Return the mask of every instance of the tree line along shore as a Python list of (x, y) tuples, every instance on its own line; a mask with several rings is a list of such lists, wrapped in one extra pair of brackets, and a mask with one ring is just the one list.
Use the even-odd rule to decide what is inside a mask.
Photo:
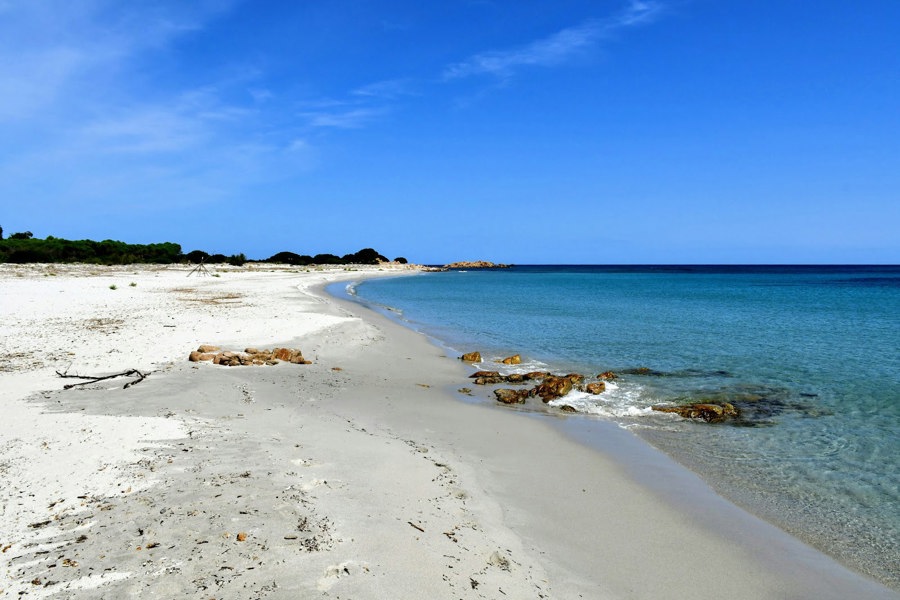
[[(180, 244), (169, 242), (145, 244), (134, 244), (113, 240), (71, 240), (49, 236), (44, 239), (37, 238), (29, 231), (15, 233), (4, 239), (0, 226), (0, 263), (80, 263), (114, 265), (121, 264), (162, 264), (185, 263), (230, 264), (238, 267), (251, 260), (242, 253), (227, 255), (195, 250), (184, 253)], [(365, 248), (357, 252), (340, 256), (328, 253), (312, 255), (284, 251), (256, 262), (287, 264), (300, 266), (313, 265), (366, 264), (374, 265), (392, 261), (371, 248)], [(398, 256), (393, 262), (406, 264), (408, 259)]]

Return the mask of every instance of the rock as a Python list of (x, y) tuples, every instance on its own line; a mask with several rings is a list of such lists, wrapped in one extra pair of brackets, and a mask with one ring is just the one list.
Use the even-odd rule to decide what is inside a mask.
[(506, 404), (521, 404), (525, 403), (530, 394), (529, 390), (516, 390), (506, 388), (502, 389), (493, 390), (497, 401)]
[(463, 354), (460, 358), (461, 361), (473, 363), (478, 363), (482, 362), (482, 358), (480, 352), (472, 352)]
[(491, 371), (479, 370), (468, 377), (475, 379), (483, 377), (499, 377), (500, 373), (497, 371)]
[(201, 353), (216, 353), (220, 351), (220, 347), (211, 345), (205, 345), (205, 344), (198, 347), (197, 351)]
[(521, 383), (527, 380), (525, 374), (513, 373), (506, 376), (506, 381), (510, 383)]
[(502, 359), (501, 362), (508, 365), (517, 364), (521, 364), (521, 356), (518, 354), (511, 356)]
[(479, 260), (481, 261), (459, 261), (444, 265), (443, 269), (462, 269), (477, 268), (481, 269), (500, 268), (509, 268), (511, 265), (499, 263), (499, 264), (488, 261)]
[(585, 378), (584, 375), (579, 374), (575, 373), (571, 373), (564, 376), (566, 378), (571, 380), (573, 384), (578, 384), (583, 382)]
[(542, 383), (535, 387), (532, 391), (532, 393), (540, 396), (545, 404), (551, 400), (563, 397), (573, 389), (573, 383), (571, 379), (567, 377), (555, 377), (551, 376), (544, 379)]
[(474, 383), (478, 385), (491, 385), (505, 382), (505, 378), (501, 376), (497, 376), (495, 377), (480, 377), (475, 379)]
[(562, 405), (558, 407), (561, 411), (566, 412), (572, 413), (577, 412), (577, 409), (570, 405)]
[(241, 532), (237, 534), (236, 538), (238, 542), (242, 542), (246, 541), (248, 534), (244, 532)]
[[(295, 364), (312, 364), (311, 361), (306, 360), (299, 349), (279, 348), (272, 350), (261, 350), (254, 348), (247, 348), (244, 353), (232, 351), (221, 351), (214, 353), (203, 353), (198, 350), (191, 353), (188, 359), (193, 362), (208, 360), (215, 364), (225, 366), (274, 365), (281, 361), (289, 362)], [(201, 348), (209, 348), (212, 346), (201, 346)]]
[(614, 372), (610, 371), (606, 371), (597, 375), (597, 378), (603, 380), (612, 380), (617, 378), (617, 376)]
[(525, 380), (542, 380), (552, 375), (551, 373), (544, 371), (535, 371), (524, 374)]
[(696, 403), (694, 404), (675, 406), (651, 406), (652, 410), (667, 413), (675, 413), (685, 418), (704, 421), (708, 423), (719, 423), (731, 417), (735, 417), (739, 416), (739, 411), (730, 403), (717, 404), (707, 403)]
[(606, 387), (604, 382), (600, 381), (601, 382), (596, 382), (588, 383), (585, 387), (585, 391), (591, 394), (596, 395), (600, 394), (604, 392)]
[(272, 353), (274, 359), (285, 361), (290, 361), (294, 354), (292, 350), (285, 348), (275, 348)]

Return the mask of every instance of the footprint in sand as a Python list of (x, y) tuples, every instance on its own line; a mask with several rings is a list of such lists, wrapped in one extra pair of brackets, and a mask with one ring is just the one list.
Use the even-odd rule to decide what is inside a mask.
[(348, 576), (369, 573), (369, 568), (367, 563), (360, 563), (352, 561), (345, 561), (336, 565), (331, 565), (326, 568), (324, 576), (318, 580), (317, 587), (319, 591), (327, 591), (340, 579)]

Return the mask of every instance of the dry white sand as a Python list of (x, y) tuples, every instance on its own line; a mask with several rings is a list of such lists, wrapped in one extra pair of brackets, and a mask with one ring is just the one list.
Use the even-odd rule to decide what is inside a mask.
[[(326, 282), (361, 278), (361, 272), (227, 269), (219, 277), (187, 278), (185, 268), (0, 267), (0, 478), (0, 596), (87, 598), (157, 597), (175, 598), (895, 598), (899, 595), (852, 573), (786, 535), (718, 499), (703, 484), (621, 430), (608, 428), (609, 442), (635, 449), (630, 470), (562, 435), (545, 421), (490, 405), (460, 402), (451, 391), (466, 384), (467, 369), (418, 335), (364, 309), (325, 298), (317, 288)], [(202, 342), (229, 348), (289, 346), (300, 348), (314, 364), (232, 368), (186, 362), (187, 354)], [(122, 378), (67, 391), (55, 372), (105, 374), (132, 368), (153, 372), (145, 381), (124, 390)], [(665, 491), (636, 482), (665, 478)]]

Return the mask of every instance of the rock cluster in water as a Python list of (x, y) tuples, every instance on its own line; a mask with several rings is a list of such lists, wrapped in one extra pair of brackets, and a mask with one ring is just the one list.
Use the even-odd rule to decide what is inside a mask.
[(294, 364), (311, 364), (311, 361), (305, 360), (300, 349), (278, 348), (270, 350), (261, 350), (254, 348), (246, 348), (244, 352), (228, 351), (222, 351), (218, 346), (200, 345), (198, 349), (190, 353), (189, 358), (190, 362), (210, 361), (214, 364), (226, 366), (273, 365), (282, 362), (288, 362)]
[(459, 261), (444, 265), (443, 269), (467, 269), (471, 268), (476, 269), (485, 269), (508, 268), (512, 267), (509, 264), (495, 263), (488, 261)]
[[(505, 383), (514, 384), (523, 384), (529, 382), (538, 382), (533, 387), (526, 389), (499, 388), (493, 391), (498, 402), (505, 404), (521, 404), (531, 397), (540, 397), (544, 403), (563, 397), (574, 389), (596, 395), (605, 391), (605, 383), (600, 381), (584, 384), (585, 376), (577, 373), (562, 375), (555, 375), (546, 371), (537, 371), (504, 375), (497, 371), (481, 370), (470, 375), (476, 385), (493, 385)], [(498, 361), (506, 364), (521, 364), (521, 358), (518, 354)], [(481, 358), (479, 353), (473, 352), (460, 357), (467, 362), (477, 362), (474, 357)], [(615, 374), (607, 372), (598, 375), (598, 379), (615, 379)]]
[[(495, 397), (498, 402), (509, 405), (524, 404), (529, 398), (538, 397), (545, 403), (564, 397), (573, 390), (579, 391), (594, 395), (602, 394), (606, 389), (606, 382), (618, 378), (617, 374), (611, 371), (602, 372), (596, 376), (597, 381), (585, 383), (585, 376), (577, 373), (571, 373), (564, 375), (556, 375), (546, 371), (538, 371), (502, 375), (499, 371), (487, 370), (480, 370), (470, 375), (476, 385), (522, 384), (529, 382), (537, 382), (532, 387), (524, 389), (498, 388), (493, 391)], [(658, 405), (650, 407), (655, 411), (676, 414), (684, 418), (709, 423), (718, 423), (731, 419), (738, 419), (741, 411), (729, 402), (704, 402), (681, 405)], [(469, 352), (459, 358), (465, 362), (474, 363), (483, 362), (480, 352)], [(661, 374), (643, 366), (642, 368), (629, 370), (628, 374), (646, 375)], [(521, 363), (521, 356), (517, 354), (497, 361), (508, 365)], [(569, 405), (562, 405), (558, 408), (565, 412), (576, 412), (575, 408)]]

